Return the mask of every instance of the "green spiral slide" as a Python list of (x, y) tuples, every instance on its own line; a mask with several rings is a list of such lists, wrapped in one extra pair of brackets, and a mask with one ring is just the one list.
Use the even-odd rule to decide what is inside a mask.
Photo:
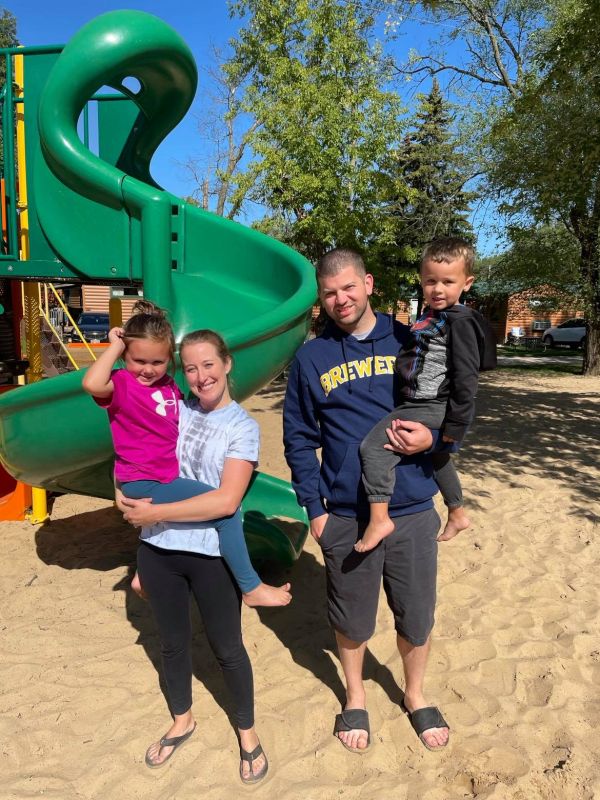
[[(3, 276), (39, 279), (142, 284), (145, 296), (169, 310), (178, 341), (188, 331), (205, 326), (221, 331), (234, 353), (233, 385), (237, 400), (245, 399), (280, 373), (306, 336), (315, 292), (314, 270), (297, 252), (262, 234), (199, 209), (161, 189), (150, 176), (150, 161), (158, 145), (186, 114), (195, 93), (198, 72), (191, 52), (179, 35), (158, 18), (138, 11), (115, 11), (96, 18), (81, 29), (57, 56), (40, 54), (25, 60), (25, 120), (31, 249), (28, 261), (2, 262)], [(7, 471), (19, 480), (54, 491), (79, 493), (108, 498), (112, 496), (112, 448), (106, 415), (81, 391), (82, 372), (74, 372), (11, 391), (0, 398), (0, 457)], [(245, 529), (252, 558), (290, 564), (300, 553), (308, 526), (289, 483), (258, 473), (244, 501)], [(98, 153), (93, 152), (80, 134), (82, 114), (103, 86), (130, 98), (100, 103), (105, 120)]]

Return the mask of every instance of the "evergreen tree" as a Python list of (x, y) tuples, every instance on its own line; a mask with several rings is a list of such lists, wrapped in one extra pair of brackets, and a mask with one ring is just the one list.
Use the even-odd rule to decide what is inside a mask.
[[(19, 43), (17, 37), (17, 24), (16, 17), (8, 10), (0, 7), (0, 48), (16, 47)], [(3, 133), (2, 135), (2, 109), (0, 105), (0, 173), (4, 173)], [(6, 62), (5, 57), (0, 57), (0, 89), (4, 86), (6, 73)]]
[[(18, 46), (17, 31), (17, 22), (16, 18), (10, 11), (5, 8), (0, 7), (0, 48), (6, 48)], [(4, 84), (6, 69), (5, 61), (3, 57), (0, 61), (0, 86)]]
[(435, 78), (430, 93), (422, 97), (412, 127), (398, 150), (391, 153), (383, 170), (384, 193), (388, 195), (388, 211), (394, 220), (393, 239), (378, 251), (380, 287), (385, 299), (411, 296), (418, 281), (418, 269), (420, 254), (424, 246), (436, 237), (452, 235), (473, 239), (473, 230), (468, 219), (469, 207), (476, 194), (463, 189), (469, 175), (467, 159), (460, 150), (452, 131), (453, 120), (449, 105), (442, 96), (438, 82)]

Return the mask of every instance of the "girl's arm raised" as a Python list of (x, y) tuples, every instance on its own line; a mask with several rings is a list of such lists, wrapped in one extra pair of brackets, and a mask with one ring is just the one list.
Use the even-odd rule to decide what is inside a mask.
[(123, 498), (122, 505), (129, 507), (123, 517), (135, 526), (147, 526), (161, 522), (204, 522), (233, 514), (237, 510), (246, 491), (255, 467), (253, 462), (228, 457), (225, 463), (219, 488), (191, 498), (177, 502), (153, 505), (145, 501)]
[(102, 398), (108, 398), (113, 394), (114, 388), (111, 378), (111, 372), (116, 362), (121, 356), (125, 349), (125, 345), (122, 328), (115, 327), (111, 329), (108, 335), (109, 345), (100, 356), (88, 369), (83, 379), (82, 384), (84, 391), (95, 397)]

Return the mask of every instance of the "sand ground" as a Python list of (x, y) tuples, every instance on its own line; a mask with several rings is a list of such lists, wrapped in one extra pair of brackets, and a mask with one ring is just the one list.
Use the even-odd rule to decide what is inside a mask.
[[(4, 561), (0, 582), (2, 653), (0, 662), (1, 800), (42, 797), (60, 800), (171, 800), (224, 800), (244, 793), (283, 800), (345, 800), (392, 797), (396, 800), (450, 800), (473, 797), (500, 800), (586, 800), (600, 796), (600, 641), (599, 620), (600, 380), (569, 376), (535, 377), (525, 372), (497, 372), (482, 377), (477, 425), (458, 460), (473, 521), (472, 529), (440, 547), (438, 615), (426, 689), (452, 726), (451, 741), (445, 752), (431, 753), (422, 747), (399, 708), (402, 683), (391, 620), (382, 597), (377, 632), (369, 646), (365, 675), (374, 745), (364, 757), (347, 753), (331, 734), (342, 693), (339, 666), (325, 614), (325, 580), (320, 549), (311, 539), (294, 568), (280, 576), (293, 581), (294, 603), (286, 610), (243, 611), (245, 639), (255, 670), (257, 726), (272, 765), (268, 781), (250, 790), (241, 785), (237, 776), (237, 743), (227, 715), (227, 696), (197, 619), (194, 652), (196, 734), (163, 770), (148, 770), (142, 761), (147, 745), (168, 727), (166, 705), (159, 689), (159, 644), (148, 607), (129, 590), (129, 576), (135, 558), (136, 534), (107, 502), (69, 495), (56, 499), (51, 522), (35, 527), (25, 523), (1, 523)], [(262, 470), (287, 478), (281, 443), (282, 386), (274, 384), (244, 404), (260, 422), (263, 437)]]

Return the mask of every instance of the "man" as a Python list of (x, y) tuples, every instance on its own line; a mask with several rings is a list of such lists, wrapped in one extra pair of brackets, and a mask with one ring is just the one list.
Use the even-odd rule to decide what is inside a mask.
[[(422, 691), (434, 618), (439, 520), (431, 499), (436, 490), (429, 456), (418, 454), (431, 448), (437, 436), (418, 422), (402, 422), (389, 434), (395, 448), (405, 456), (396, 469), (396, 488), (388, 509), (395, 526), (394, 532), (368, 553), (358, 554), (353, 547), (363, 534), (370, 514), (361, 479), (359, 444), (372, 427), (393, 408), (394, 363), (399, 349), (407, 340), (410, 330), (386, 315), (373, 313), (369, 299), (373, 291), (373, 277), (367, 274), (361, 256), (349, 250), (337, 249), (325, 254), (317, 265), (318, 295), (329, 320), (323, 334), (301, 346), (292, 365), (284, 406), (284, 449), (299, 502), (307, 508), (312, 534), (322, 547), (327, 575), (328, 613), (335, 634), (346, 683), (346, 702), (343, 712), (336, 716), (334, 733), (346, 748), (358, 754), (366, 750), (371, 739), (362, 671), (367, 643), (374, 631), (381, 578), (395, 621), (398, 648), (403, 664), (405, 679), (404, 708), (417, 734), (428, 749), (439, 749), (448, 743), (449, 729), (438, 709), (427, 705)], [(321, 448), (321, 464), (317, 458), (316, 449)]]

